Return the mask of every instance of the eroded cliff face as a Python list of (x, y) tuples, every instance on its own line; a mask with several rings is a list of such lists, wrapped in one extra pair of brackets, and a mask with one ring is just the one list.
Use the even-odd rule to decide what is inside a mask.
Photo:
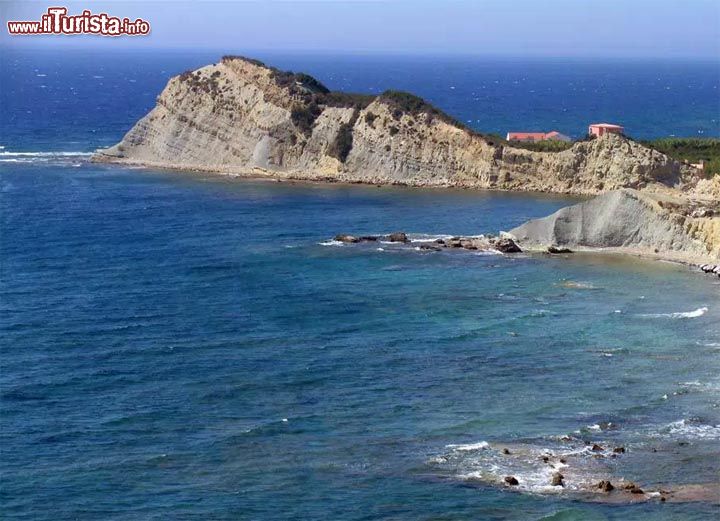
[(542, 249), (552, 246), (597, 249), (601, 248), (660, 257), (694, 263), (720, 261), (720, 200), (688, 198), (676, 191), (654, 192), (643, 192), (631, 189), (623, 189), (609, 192), (579, 204), (564, 208), (547, 217), (530, 221), (510, 231), (523, 248)]
[(694, 182), (692, 169), (626, 138), (614, 135), (575, 144), (570, 150), (554, 153), (541, 153), (502, 145), (489, 138), (467, 130), (416, 98), (397, 99), (387, 95), (355, 98), (329, 92), (313, 78), (281, 72), (244, 58), (224, 58), (221, 62), (172, 78), (157, 100), (157, 106), (128, 132), (119, 144), (97, 153), (93, 160), (244, 175), (266, 175), (281, 178), (427, 186), (452, 186), (583, 194), (589, 195), (625, 187), (640, 188), (657, 183), (677, 187)]

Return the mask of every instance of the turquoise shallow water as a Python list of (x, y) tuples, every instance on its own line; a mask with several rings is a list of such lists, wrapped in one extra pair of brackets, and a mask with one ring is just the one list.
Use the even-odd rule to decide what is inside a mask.
[[(669, 264), (608, 257), (481, 256), (466, 252), (421, 253), (410, 249), (321, 245), (337, 232), (375, 233), (399, 229), (426, 234), (494, 232), (567, 204), (567, 198), (499, 193), (271, 183), (97, 166), (64, 158), (40, 163), (8, 165), (2, 171), (2, 467), (2, 512), (5, 519), (542, 519), (706, 519), (718, 512), (711, 504), (592, 505), (557, 497), (517, 494), (466, 482), (462, 475), (473, 470), (472, 451), (451, 468), (433, 462), (452, 451), (447, 445), (524, 441), (544, 446), (557, 436), (581, 431), (579, 438), (629, 447), (620, 463), (622, 475), (648, 484), (717, 481), (720, 431), (720, 287), (715, 280)], [(618, 429), (597, 433), (590, 426), (612, 421)]]

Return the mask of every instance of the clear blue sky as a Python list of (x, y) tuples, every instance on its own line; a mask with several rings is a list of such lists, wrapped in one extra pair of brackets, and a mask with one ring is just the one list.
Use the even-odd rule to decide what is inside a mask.
[[(216, 49), (222, 52), (245, 52), (256, 50), (389, 53), (604, 57), (678, 57), (717, 58), (720, 54), (720, 0), (439, 0), (271, 1), (107, 1), (87, 0), (83, 2), (0, 0), (0, 14), (3, 24), (1, 44), (15, 47), (34, 46), (72, 47), (81, 46), (128, 48), (197, 48)], [(131, 18), (141, 17), (151, 22), (152, 34), (141, 38), (109, 38), (89, 36), (9, 37), (5, 24), (7, 20), (36, 20), (49, 5), (66, 5), (72, 14), (88, 9)]]

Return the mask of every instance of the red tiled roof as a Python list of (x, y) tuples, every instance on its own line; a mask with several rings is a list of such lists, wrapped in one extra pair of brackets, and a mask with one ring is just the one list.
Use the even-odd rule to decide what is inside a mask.
[(545, 138), (546, 134), (543, 132), (509, 132), (507, 135), (507, 139), (516, 139), (520, 140), (525, 139), (534, 139), (541, 140)]

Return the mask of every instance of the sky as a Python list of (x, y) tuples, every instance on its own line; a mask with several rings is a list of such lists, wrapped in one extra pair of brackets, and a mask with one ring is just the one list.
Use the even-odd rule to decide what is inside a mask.
[[(219, 50), (223, 52), (248, 53), (252, 50), (375, 54), (439, 54), (542, 57), (652, 57), (718, 59), (720, 55), (720, 0), (406, 0), (224, 1), (122, 1), (0, 0), (1, 35), (0, 46), (66, 48), (72, 47), (149, 49), (158, 48)], [(67, 5), (70, 14), (78, 14), (84, 9), (132, 19), (140, 17), (150, 22), (151, 32), (149, 36), (115, 38), (96, 36), (9, 36), (5, 22), (9, 20), (38, 20), (50, 5)]]

